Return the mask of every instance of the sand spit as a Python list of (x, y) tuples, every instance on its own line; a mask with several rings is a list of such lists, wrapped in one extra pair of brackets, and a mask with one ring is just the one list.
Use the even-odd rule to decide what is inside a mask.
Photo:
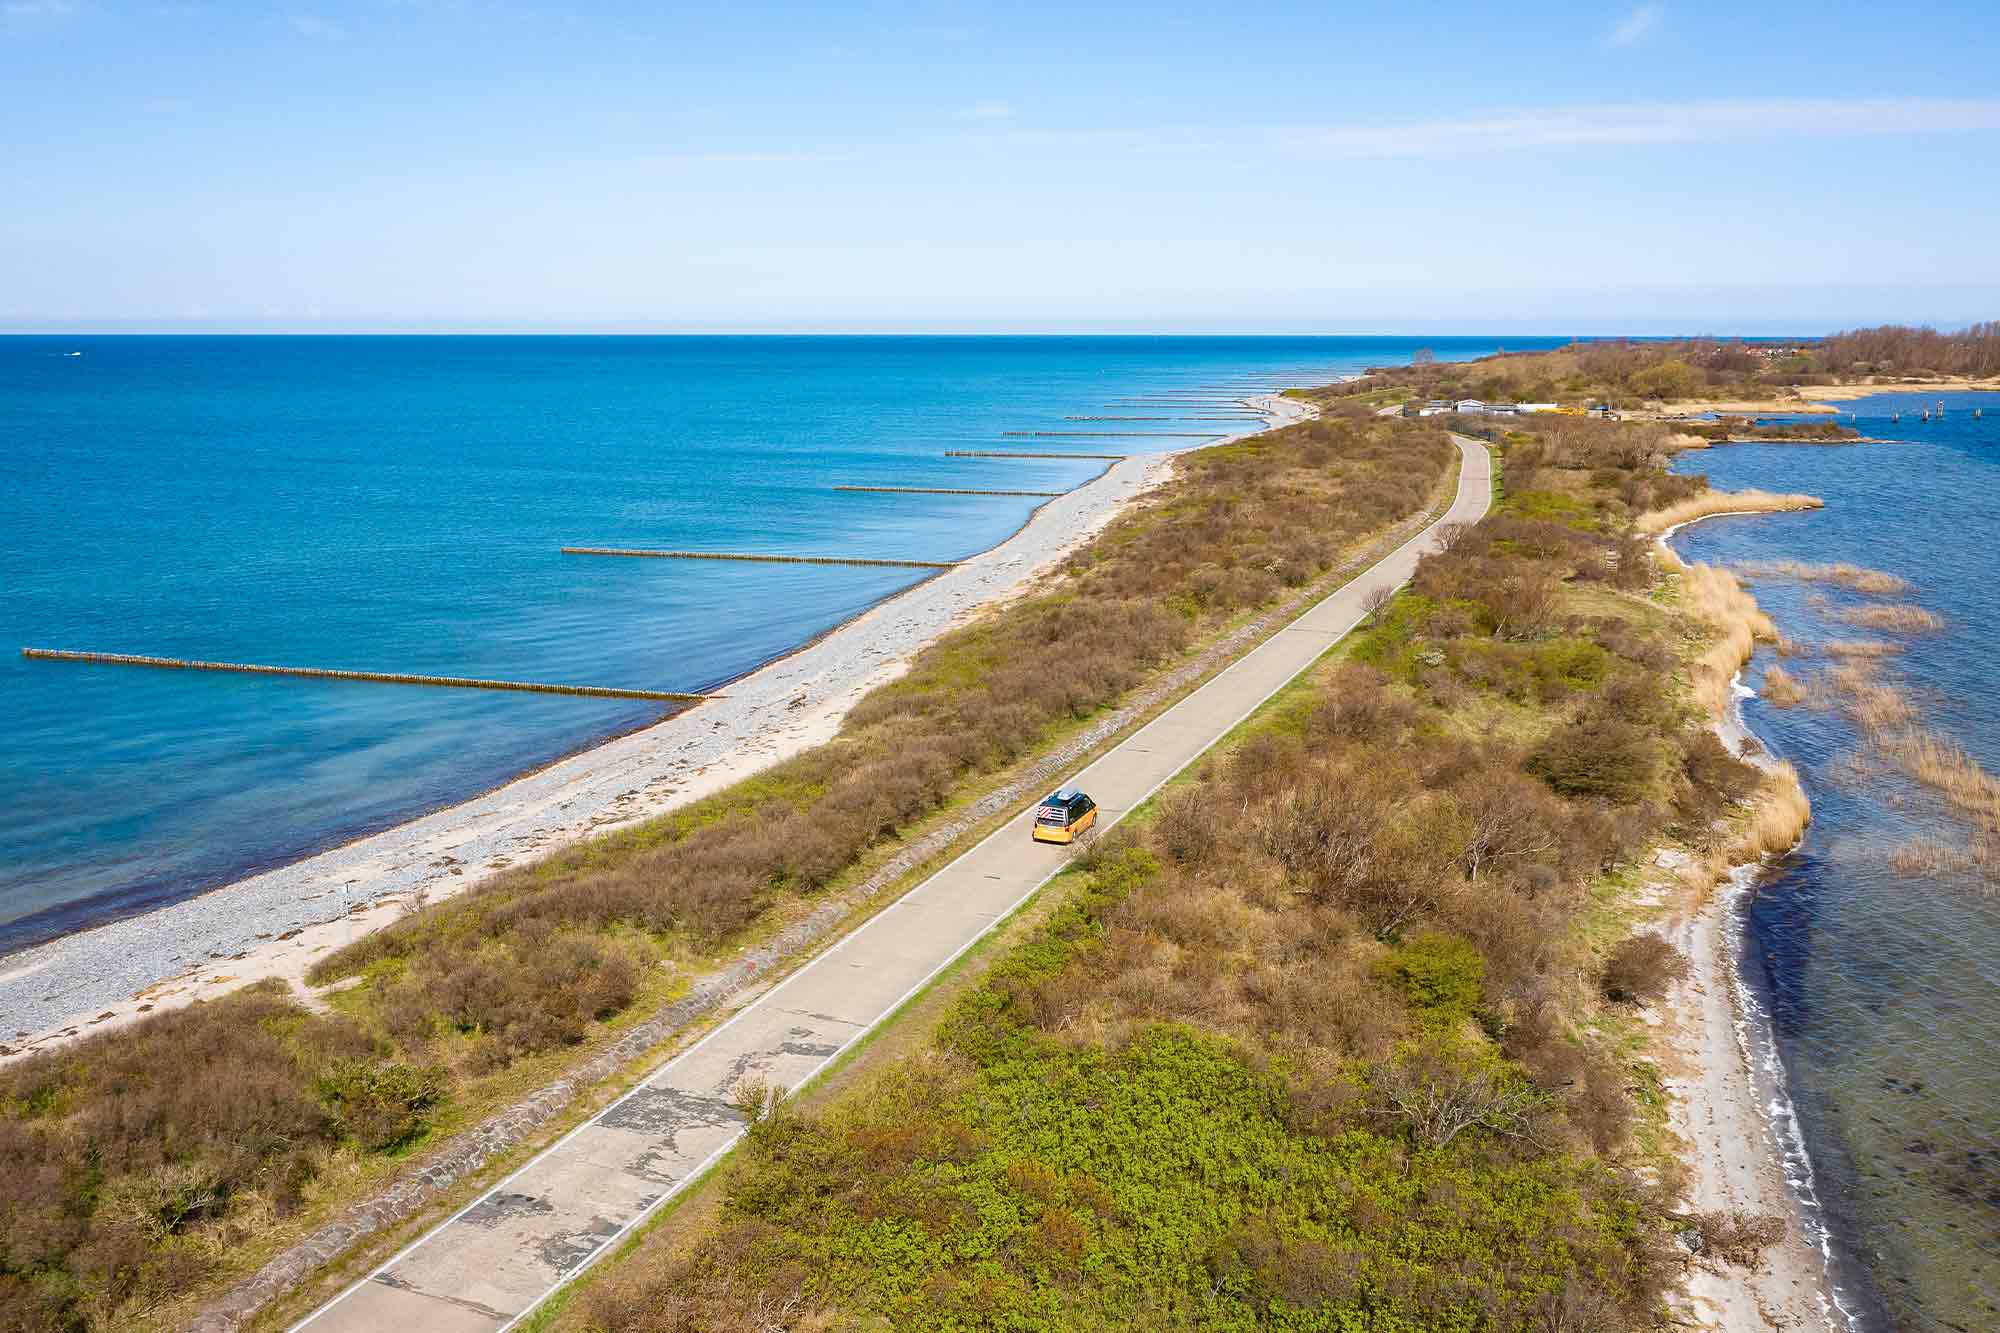
[[(12, 1058), (276, 976), (307, 996), (303, 974), (319, 956), (514, 865), (539, 858), (582, 838), (643, 820), (702, 797), (832, 737), (847, 711), (870, 690), (902, 673), (914, 652), (993, 601), (1015, 594), (1169, 473), (1174, 450), (1122, 458), (1095, 480), (1045, 504), (1009, 540), (884, 602), (810, 645), (728, 686), (728, 698), (710, 700), (654, 725), (558, 762), (461, 804), (161, 909), (80, 932), (0, 958), (0, 1059)], [(1210, 443), (1305, 419), (1312, 409), (1274, 394), (1245, 399), (1270, 416)]]
[(1704, 491), (1665, 508), (1640, 515), (1636, 522), (1637, 531), (1647, 535), (1670, 535), (1674, 529), (1700, 518), (1820, 509), (1824, 504), (1819, 498), (1801, 494), (1776, 494), (1759, 490), (1746, 490), (1739, 492)]

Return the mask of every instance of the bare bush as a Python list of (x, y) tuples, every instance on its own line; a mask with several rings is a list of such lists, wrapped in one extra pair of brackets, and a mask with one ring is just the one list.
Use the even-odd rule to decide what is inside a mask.
[(1600, 986), (1606, 997), (1614, 1001), (1644, 1005), (1655, 1002), (1664, 996), (1672, 985), (1685, 978), (1689, 970), (1688, 959), (1666, 939), (1655, 933), (1640, 933), (1627, 938), (1614, 948), (1601, 973)]

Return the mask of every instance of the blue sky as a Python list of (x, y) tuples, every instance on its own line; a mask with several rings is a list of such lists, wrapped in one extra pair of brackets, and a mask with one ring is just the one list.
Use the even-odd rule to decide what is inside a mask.
[(525, 4), (389, 0), (288, 4), (0, 0), (0, 328), (634, 329), (1794, 332), (1894, 319), (1954, 325), (2000, 314), (2000, 27), (1989, 4), (1854, 7), (1792, 4), (1489, 5)]

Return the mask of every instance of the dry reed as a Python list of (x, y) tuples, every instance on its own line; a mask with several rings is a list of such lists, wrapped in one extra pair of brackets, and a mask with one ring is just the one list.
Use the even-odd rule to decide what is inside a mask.
[(1780, 494), (1756, 490), (1737, 492), (1704, 491), (1667, 506), (1641, 515), (1636, 521), (1636, 530), (1643, 534), (1657, 535), (1681, 524), (1705, 517), (1726, 514), (1747, 514), (1795, 511), (1822, 508), (1824, 502), (1817, 497), (1801, 494)]
[(1819, 651), (1828, 657), (1839, 658), (1878, 658), (1899, 654), (1905, 651), (1904, 645), (1884, 640), (1832, 640), (1819, 645)]
[(1763, 698), (1773, 706), (1787, 708), (1796, 706), (1806, 699), (1806, 692), (1797, 679), (1781, 666), (1775, 664), (1766, 669), (1761, 692)]
[(1913, 586), (1900, 576), (1844, 562), (1817, 564), (1790, 560), (1752, 562), (1739, 566), (1742, 572), (1752, 577), (1780, 578), (1803, 582), (1829, 583), (1869, 595), (1897, 595), (1909, 592)]
[(1717, 640), (1691, 664), (1690, 683), (1693, 693), (1712, 717), (1722, 717), (1730, 696), (1730, 682), (1752, 655), (1756, 641), (1777, 642), (1776, 627), (1730, 571), (1699, 563), (1683, 566), (1683, 600), (1691, 612), (1720, 631)]
[(1944, 628), (1944, 618), (1922, 607), (1905, 603), (1836, 608), (1832, 613), (1834, 618), (1877, 631), (1907, 633), (1934, 632)]

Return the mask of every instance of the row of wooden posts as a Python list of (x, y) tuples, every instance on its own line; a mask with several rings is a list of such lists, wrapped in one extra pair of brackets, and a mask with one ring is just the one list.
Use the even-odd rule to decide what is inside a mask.
[[(238, 663), (120, 653), (25, 647), (21, 656), (34, 660), (444, 687), (692, 704), (723, 695), (340, 669)], [(820, 556), (803, 556), (604, 547), (566, 546), (559, 549), (565, 555), (905, 568), (943, 571), (963, 562)], [(1069, 492), (1057, 491), (836, 485), (834, 491), (855, 492), (1055, 498)], [(1121, 461), (1130, 455), (1002, 451), (946, 450), (945, 457)], [(1056, 437), (1157, 436), (1213, 438), (1212, 432), (1011, 431), (1005, 436)], [(1070, 417), (1065, 420), (1171, 420), (1165, 417)]]

